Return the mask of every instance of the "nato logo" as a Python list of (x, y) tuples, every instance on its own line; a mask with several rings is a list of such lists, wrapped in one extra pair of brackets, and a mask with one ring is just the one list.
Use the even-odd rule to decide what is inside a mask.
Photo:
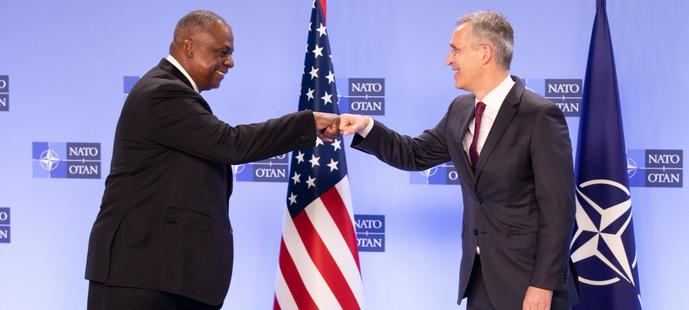
[(683, 150), (664, 150), (654, 149), (638, 150), (627, 150), (627, 168), (630, 187), (654, 187), (677, 188), (683, 187)]
[(60, 142), (33, 142), (33, 178), (68, 178), (91, 179), (99, 179), (101, 174), (101, 153), (100, 143)]
[(576, 117), (580, 116), (580, 107), (582, 99), (583, 89), (583, 79), (523, 79), (522, 84), (527, 88), (543, 96), (558, 106), (566, 117)]
[(385, 115), (385, 82), (384, 78), (350, 78), (347, 83), (348, 87), (348, 96), (339, 96), (340, 104), (341, 113), (348, 113), (366, 115)]
[(6, 207), (0, 207), (0, 243), (10, 243), (11, 239), (10, 228), (10, 209)]
[(9, 111), (9, 76), (7, 75), (0, 75), (0, 111)]
[(287, 182), (288, 166), (288, 159), (287, 154), (282, 154), (268, 159), (247, 164), (233, 166), (233, 172), (237, 181), (246, 182)]
[(123, 92), (124, 94), (128, 94), (141, 77), (138, 76), (124, 76), (123, 79)]
[(357, 239), (357, 243), (359, 252), (385, 252), (385, 215), (359, 215), (355, 214), (354, 216), (355, 224), (354, 222)]
[(429, 184), (433, 185), (454, 184), (460, 184), (458, 173), (453, 163), (448, 161), (447, 163), (439, 165), (423, 171), (418, 171), (410, 172), (410, 184)]

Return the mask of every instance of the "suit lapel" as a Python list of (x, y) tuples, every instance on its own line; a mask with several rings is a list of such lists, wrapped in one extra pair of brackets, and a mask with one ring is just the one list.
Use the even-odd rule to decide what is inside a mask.
[(517, 111), (524, 89), (519, 80), (516, 76), (512, 76), (515, 83), (503, 102), (481, 151), (475, 175), (477, 179), (486, 163), (507, 129), (510, 123)]
[(190, 88), (193, 90), (194, 89), (191, 83), (183, 73), (178, 69), (170, 62), (167, 59), (163, 58), (160, 62), (158, 66), (166, 71), (170, 72), (170, 73), (185, 84)]
[(473, 96), (468, 96), (464, 102), (459, 102), (459, 106), (463, 109), (459, 112), (458, 126), (453, 128), (453, 132), (459, 133), (458, 138), (459, 149), (461, 154), (460, 159), (462, 167), (456, 167), (459, 172), (465, 171), (468, 179), (473, 185), (474, 181), (474, 173), (469, 160), (467, 154), (464, 150), (464, 139), (469, 128), (468, 127), (470, 122), (473, 117), (475, 97)]
[[(178, 79), (186, 85), (195, 93), (196, 93), (191, 83), (184, 74), (171, 63), (167, 59), (163, 58), (160, 62), (158, 66), (162, 69), (171, 73), (174, 77)], [(213, 113), (210, 107), (203, 97), (197, 93), (199, 96), (201, 105), (210, 113)]]

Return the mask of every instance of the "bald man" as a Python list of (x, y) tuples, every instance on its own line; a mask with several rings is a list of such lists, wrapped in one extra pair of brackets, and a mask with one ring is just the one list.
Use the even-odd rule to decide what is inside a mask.
[(330, 140), (325, 128), (335, 124), (337, 115), (305, 111), (290, 114), (258, 124), (231, 126), (215, 117), (200, 92), (219, 87), (224, 77), (233, 66), (234, 39), (231, 28), (223, 18), (209, 11), (193, 11), (183, 17), (176, 26), (169, 55), (140, 79), (127, 96), (116, 130), (110, 174), (107, 178), (101, 206), (91, 232), (86, 267), (86, 279), (90, 280), (87, 309), (220, 309), (229, 288), (233, 258), (233, 236), (228, 214), (228, 203), (232, 190), (232, 174), (230, 165), (251, 162), (286, 153), (296, 148), (314, 146), (318, 132), (323, 139)]

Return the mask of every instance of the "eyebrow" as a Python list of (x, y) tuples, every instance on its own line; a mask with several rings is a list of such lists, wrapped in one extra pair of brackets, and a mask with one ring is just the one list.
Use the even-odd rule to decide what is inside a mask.
[(234, 49), (232, 48), (228, 45), (223, 45), (222, 47), (215, 49), (215, 51), (220, 52), (225, 52), (231, 54), (234, 52)]

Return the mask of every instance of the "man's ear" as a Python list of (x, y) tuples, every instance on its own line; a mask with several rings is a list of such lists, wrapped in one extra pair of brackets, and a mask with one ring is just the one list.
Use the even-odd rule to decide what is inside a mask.
[(493, 51), (490, 45), (484, 44), (483, 44), (479, 46), (481, 55), (481, 63), (484, 65), (489, 63), (493, 57)]
[(182, 42), (183, 52), (186, 58), (193, 58), (193, 40), (190, 39), (186, 39)]

